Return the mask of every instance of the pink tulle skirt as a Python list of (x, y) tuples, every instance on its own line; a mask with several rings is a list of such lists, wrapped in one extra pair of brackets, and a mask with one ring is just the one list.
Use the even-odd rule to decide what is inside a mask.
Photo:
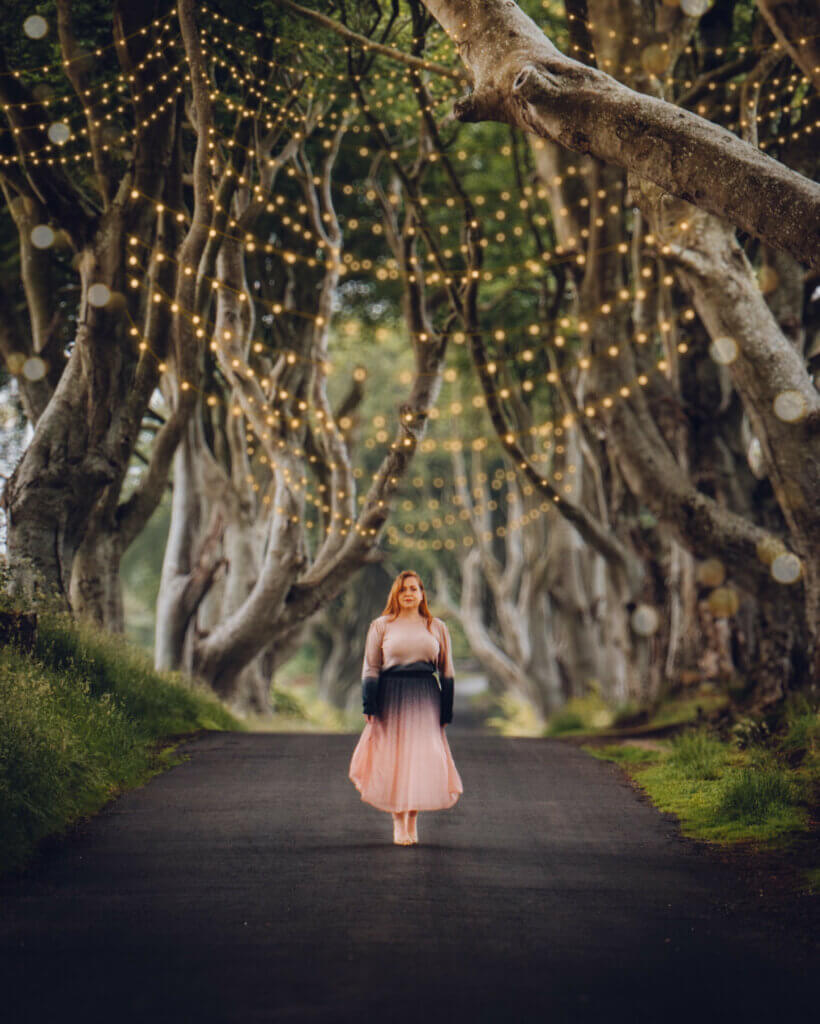
[(381, 713), (366, 724), (351, 757), (349, 777), (360, 792), (362, 800), (383, 811), (430, 810), (450, 808), (464, 790), (448, 744), (445, 727), (440, 724), (440, 691), (433, 675), (425, 676), (383, 677), (380, 686)]

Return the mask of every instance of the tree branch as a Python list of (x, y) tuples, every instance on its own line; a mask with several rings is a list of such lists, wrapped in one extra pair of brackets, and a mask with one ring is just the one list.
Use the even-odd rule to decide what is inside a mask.
[(461, 121), (493, 120), (508, 123), (628, 170), (683, 199), (725, 219), (777, 249), (784, 249), (801, 262), (820, 268), (820, 186), (746, 144), (725, 129), (669, 103), (632, 90), (605, 73), (564, 56), (511, 0), (427, 0), (425, 4), (457, 45), (475, 83), (474, 91), (455, 104), (454, 115)]

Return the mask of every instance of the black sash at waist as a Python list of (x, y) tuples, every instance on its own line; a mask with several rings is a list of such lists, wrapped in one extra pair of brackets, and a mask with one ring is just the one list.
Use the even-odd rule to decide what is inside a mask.
[(407, 675), (412, 676), (434, 675), (436, 670), (433, 662), (420, 661), (401, 665), (396, 665), (381, 671), (379, 678)]

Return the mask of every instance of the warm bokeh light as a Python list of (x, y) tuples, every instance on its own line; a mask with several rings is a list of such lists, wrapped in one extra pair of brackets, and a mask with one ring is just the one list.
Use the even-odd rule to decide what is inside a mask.
[(101, 307), (106, 306), (111, 298), (111, 292), (107, 285), (100, 283), (95, 283), (89, 287), (88, 294), (88, 300), (90, 304), (96, 307)]
[(40, 39), (44, 37), (48, 30), (48, 23), (45, 18), (39, 15), (31, 15), (24, 20), (23, 29), (26, 35), (33, 39)]
[(33, 245), (37, 248), (42, 249), (46, 249), (53, 245), (55, 238), (55, 233), (49, 225), (41, 224), (32, 229), (30, 237)]
[(38, 356), (34, 356), (27, 359), (23, 365), (22, 370), (22, 374), (30, 381), (35, 382), (42, 379), (46, 373), (46, 365), (42, 358)]
[(773, 404), (775, 415), (784, 422), (793, 423), (803, 419), (806, 414), (806, 401), (801, 392), (794, 390), (784, 390), (777, 395)]
[(771, 565), (771, 573), (773, 578), (779, 583), (790, 584), (798, 580), (802, 574), (802, 566), (799, 558), (791, 552), (784, 552), (776, 557)]
[(653, 606), (646, 604), (640, 604), (634, 610), (631, 617), (631, 623), (633, 631), (638, 635), (646, 637), (653, 635), (657, 630), (659, 626), (659, 616), (657, 611)]
[(733, 588), (729, 586), (723, 586), (717, 588), (710, 593), (706, 600), (709, 609), (716, 618), (726, 618), (735, 614), (739, 607), (739, 596), (737, 591)]
[(697, 569), (697, 579), (702, 585), (710, 587), (718, 587), (724, 582), (726, 575), (725, 565), (719, 559), (713, 558), (706, 560), (699, 565)]
[(709, 353), (712, 359), (717, 363), (721, 365), (729, 365), (737, 359), (738, 351), (738, 347), (736, 341), (732, 338), (728, 336), (721, 336), (713, 340), (709, 347)]
[(48, 129), (48, 137), (52, 143), (60, 145), (64, 144), (71, 137), (71, 132), (69, 126), (63, 122), (53, 122)]

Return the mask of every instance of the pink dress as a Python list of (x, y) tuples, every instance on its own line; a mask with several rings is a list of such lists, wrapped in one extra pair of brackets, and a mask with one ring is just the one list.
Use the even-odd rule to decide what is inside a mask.
[[(384, 811), (433, 810), (451, 807), (463, 791), (462, 781), (455, 765), (440, 717), (440, 689), (433, 674), (402, 677), (397, 667), (395, 674), (382, 677), (380, 684), (380, 713), (366, 724), (352, 755), (348, 776), (360, 792), (362, 800)], [(435, 617), (429, 631), (425, 619), (420, 615), (414, 618), (381, 616), (371, 622), (366, 639), (362, 676), (372, 677), (389, 668), (427, 661), (443, 676), (454, 677), (449, 633), (444, 622)]]

